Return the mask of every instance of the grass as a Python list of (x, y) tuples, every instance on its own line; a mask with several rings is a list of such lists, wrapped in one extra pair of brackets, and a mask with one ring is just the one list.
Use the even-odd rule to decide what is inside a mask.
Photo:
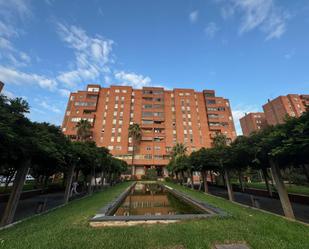
[[(307, 195), (309, 195), (309, 186), (298, 185), (292, 184), (285, 184), (286, 187), (288, 192), (291, 193)], [(252, 182), (250, 183), (245, 183), (245, 186), (251, 188), (263, 189), (266, 190), (266, 188), (265, 183), (261, 182)], [(276, 191), (275, 189), (272, 190)]]
[(73, 201), (68, 205), (42, 216), (32, 218), (13, 227), (0, 232), (0, 248), (10, 249), (15, 248), (31, 249), (42, 248), (65, 249), (82, 248), (105, 248), (112, 249), (116, 248), (161, 249), (170, 249), (183, 248), (187, 249), (200, 248), (210, 248), (214, 242), (235, 241), (246, 241), (254, 249), (308, 249), (309, 241), (309, 227), (299, 223), (290, 221), (274, 215), (243, 207), (220, 198), (208, 195), (170, 183), (168, 184), (198, 199), (203, 200), (228, 212), (232, 216), (225, 218), (213, 218), (205, 220), (195, 220), (165, 225), (151, 225), (126, 227), (90, 228), (87, 221), (99, 209), (122, 192), (130, 183), (123, 183), (100, 193), (95, 194), (85, 199)]

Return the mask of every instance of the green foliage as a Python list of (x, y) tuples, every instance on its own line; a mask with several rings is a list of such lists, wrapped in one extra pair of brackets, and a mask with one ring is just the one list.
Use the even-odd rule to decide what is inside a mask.
[(143, 180), (156, 180), (157, 178), (157, 173), (156, 169), (152, 168), (148, 169), (147, 168), (146, 174), (143, 176), (142, 177)]

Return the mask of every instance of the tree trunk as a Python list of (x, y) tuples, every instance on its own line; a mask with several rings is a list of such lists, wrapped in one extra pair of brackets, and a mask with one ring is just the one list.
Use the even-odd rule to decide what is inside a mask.
[(241, 190), (243, 191), (241, 192), (245, 192), (245, 188), (244, 187), (242, 173), (240, 169), (238, 172), (239, 181)]
[(71, 188), (74, 174), (75, 166), (76, 165), (72, 165), (69, 170), (68, 175), (67, 173), (66, 189), (65, 187), (64, 202), (65, 204), (68, 203), (70, 195)]
[(272, 172), (276, 186), (280, 199), (281, 203), (285, 216), (291, 219), (295, 219), (295, 218), (291, 204), (290, 200), (289, 199), (288, 194), (284, 185), (284, 183), (281, 177), (280, 169), (279, 168), (278, 164), (271, 160), (270, 163)]
[(204, 191), (205, 193), (209, 193), (209, 190), (207, 180), (207, 171), (203, 171), (201, 172), (202, 174), (204, 187)]
[(80, 170), (78, 169), (76, 170), (75, 181), (78, 182), (79, 178), (79, 174)]
[(0, 226), (4, 226), (9, 224), (13, 222), (14, 217), (17, 206), (19, 201), (27, 174), (30, 167), (30, 162), (29, 160), (24, 163), (20, 169), (18, 169), (15, 177), (11, 193), (8, 201), (3, 215), (2, 218)]
[(221, 173), (222, 182), (223, 186), (226, 186), (226, 180), (223, 173)]
[(263, 168), (262, 170), (262, 174), (265, 182), (266, 187), (270, 197), (274, 196), (273, 195), (273, 193), (269, 183), (268, 178), (267, 169)]
[(182, 186), (185, 182), (184, 172), (185, 171), (181, 170), (182, 184)]
[(133, 143), (132, 155), (132, 159), (131, 164), (132, 170), (131, 177), (132, 179), (135, 175), (135, 168), (134, 163), (135, 151), (135, 147)]
[(230, 182), (228, 172), (227, 170), (224, 170), (226, 184), (228, 192), (228, 196), (230, 201), (234, 201), (234, 195), (231, 183)]

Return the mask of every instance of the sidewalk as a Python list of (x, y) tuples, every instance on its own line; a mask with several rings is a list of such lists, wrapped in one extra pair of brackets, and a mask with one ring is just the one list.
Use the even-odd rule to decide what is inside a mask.
[[(239, 192), (234, 192), (235, 200), (236, 202), (250, 206), (253, 206), (251, 199), (251, 196), (253, 196), (258, 202), (261, 209), (275, 213), (280, 215), (284, 215), (281, 205), (280, 200), (268, 197), (264, 197), (252, 195), (245, 193)], [(292, 202), (292, 206), (296, 219), (305, 222), (309, 223), (309, 206)], [(210, 194), (228, 199), (228, 197), (227, 190), (222, 188), (213, 186), (209, 186), (209, 190)]]
[[(14, 221), (17, 221), (33, 215), (36, 214), (37, 207), (39, 202), (44, 202), (46, 199), (46, 205), (45, 210), (51, 209), (64, 203), (64, 192), (57, 192), (59, 193), (54, 193), (38, 195), (27, 199), (21, 200), (20, 200), (15, 214)], [(6, 204), (6, 202), (0, 202), (0, 214), (3, 214)]]

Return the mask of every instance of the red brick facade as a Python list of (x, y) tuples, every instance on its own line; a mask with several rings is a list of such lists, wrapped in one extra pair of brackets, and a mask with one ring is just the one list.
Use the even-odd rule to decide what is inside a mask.
[(218, 133), (223, 133), (232, 141), (236, 136), (229, 100), (215, 96), (215, 92), (207, 90), (201, 92), (197, 92), (191, 89), (184, 89), (164, 90), (164, 88), (148, 87), (141, 89), (133, 89), (128, 86), (112, 86), (108, 88), (102, 88), (98, 85), (88, 85), (87, 90), (71, 93), (68, 103), (62, 127), (64, 134), (76, 139), (76, 123), (82, 119), (88, 119), (92, 124), (93, 139), (97, 145), (107, 147), (115, 157), (125, 159), (130, 165), (132, 147), (128, 134), (129, 124), (138, 123), (142, 129), (142, 138), (134, 162), (136, 168), (135, 172), (137, 176), (143, 175), (148, 167), (155, 167), (160, 175), (166, 175), (165, 167), (169, 161), (170, 150), (176, 142), (184, 143), (188, 148), (189, 153), (202, 147), (211, 147), (213, 137)]
[(309, 101), (309, 96), (307, 95), (289, 94), (286, 96), (280, 96), (270, 101), (270, 99), (264, 106), (263, 104), (263, 108), (267, 122), (269, 125), (273, 125), (280, 124), (284, 123), (286, 117), (289, 116), (294, 117), (298, 117), (302, 115), (302, 113), (306, 111), (306, 105), (308, 105)]
[(240, 119), (240, 122), (242, 130), (244, 136), (249, 136), (252, 132), (261, 130), (262, 129), (267, 125), (265, 117), (265, 114), (262, 112), (258, 112), (254, 113), (249, 113)]
[(0, 81), (0, 93), (1, 93), (4, 86), (4, 83)]

